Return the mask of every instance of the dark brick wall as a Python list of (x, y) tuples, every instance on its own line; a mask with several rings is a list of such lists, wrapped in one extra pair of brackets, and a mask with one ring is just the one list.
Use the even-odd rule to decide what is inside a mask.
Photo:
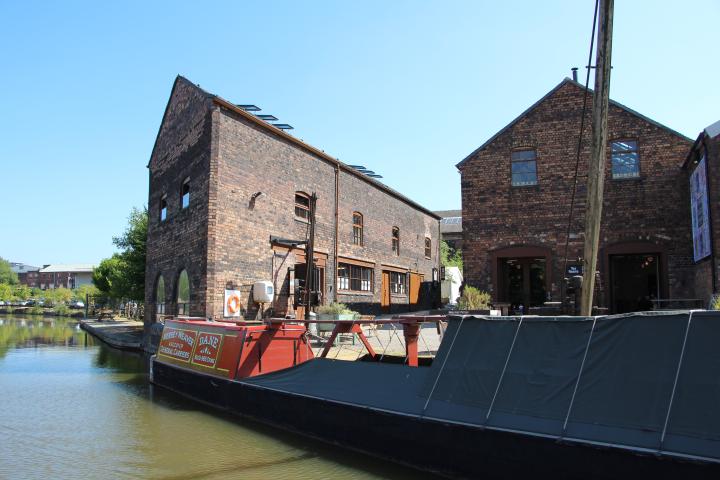
[[(188, 270), (191, 282), (191, 314), (222, 319), (225, 288), (241, 289), (245, 317), (253, 318), (258, 311), (250, 293), (253, 282), (272, 280), (279, 295), (273, 306), (276, 314), (284, 314), (293, 304), (291, 281), (296, 275), (293, 269), (304, 253), (271, 246), (270, 236), (302, 240), (306, 238), (308, 223), (295, 217), (295, 191), (318, 195), (315, 251), (325, 266), (324, 298), (327, 303), (335, 298), (335, 221), (336, 165), (257, 124), (218, 103), (183, 78), (179, 78), (173, 90), (150, 162), (149, 222), (146, 279), (146, 304), (153, 306), (158, 275), (163, 274), (167, 298), (176, 299), (177, 277), (183, 268)], [(432, 280), (432, 269), (438, 266), (438, 220), (414, 206), (366, 181), (339, 169), (338, 255), (375, 264), (374, 291), (366, 295), (337, 295), (337, 299), (365, 312), (377, 312), (380, 301), (382, 263), (423, 274), (426, 281)], [(365, 223), (363, 248), (352, 245), (352, 211), (363, 212)], [(191, 207), (186, 210), (180, 210), (180, 190), (182, 182), (188, 176), (191, 184)], [(392, 226), (399, 226), (401, 233), (400, 255), (393, 255), (391, 248)], [(167, 194), (168, 220), (159, 222), (159, 206), (162, 194)], [(392, 297), (396, 309), (407, 309), (408, 295)], [(432, 258), (426, 260), (424, 253), (424, 236), (432, 238)], [(166, 314), (176, 313), (176, 305), (166, 300)], [(146, 326), (154, 320), (152, 307), (146, 310)], [(263, 193), (252, 202), (253, 194)]]
[[(492, 252), (509, 247), (530, 246), (550, 249), (551, 300), (559, 300), (563, 269), (564, 249), (584, 90), (572, 81), (566, 81), (527, 114), (460, 166), (464, 238), (464, 276), (467, 283), (496, 294), (493, 269)], [(603, 288), (608, 288), (607, 254), (636, 246), (661, 250), (666, 263), (667, 281), (662, 291), (671, 298), (693, 296), (694, 283), (687, 179), (681, 167), (691, 145), (688, 140), (615, 105), (611, 105), (608, 118), (609, 141), (617, 139), (633, 139), (638, 141), (641, 177), (637, 179), (612, 180), (610, 166), (610, 151), (608, 147), (599, 262)], [(579, 186), (569, 241), (569, 259), (581, 257), (584, 225), (585, 187), (590, 141), (590, 115), (588, 111), (579, 172)], [(511, 150), (534, 147), (537, 157), (538, 186), (511, 187)], [(600, 305), (608, 301), (606, 291), (600, 298)]]
[(709, 302), (713, 294), (717, 292), (717, 285), (720, 285), (720, 277), (718, 273), (720, 269), (720, 261), (717, 254), (720, 244), (720, 204), (712, 199), (720, 198), (720, 137), (710, 138), (704, 131), (699, 137), (688, 157), (688, 161), (685, 167), (688, 180), (702, 157), (704, 156), (706, 160), (709, 206), (709, 212), (711, 224), (711, 235), (712, 249), (711, 256), (701, 260), (696, 265), (695, 272), (695, 296)]
[[(164, 276), (167, 314), (176, 312), (174, 301), (177, 297), (177, 280), (182, 269), (187, 270), (190, 282), (191, 302), (190, 315), (205, 316), (205, 299), (207, 258), (209, 177), (211, 133), (211, 101), (201, 90), (179, 76), (174, 86), (149, 164), (148, 232), (145, 301), (147, 307), (145, 311), (146, 327), (153, 321), (156, 287), (159, 276)], [(190, 207), (181, 209), (181, 182), (190, 177)], [(160, 198), (167, 194), (167, 220), (160, 222)]]
[[(249, 292), (253, 281), (272, 280), (281, 296), (275, 306), (277, 313), (283, 313), (291, 300), (286, 298), (289, 293), (290, 269), (296, 264), (296, 253), (280, 251), (274, 253), (269, 241), (271, 235), (293, 239), (306, 239), (307, 223), (296, 218), (294, 212), (294, 192), (316, 193), (318, 197), (316, 219), (315, 250), (326, 258), (324, 297), (329, 302), (336, 296), (334, 253), (335, 217), (335, 165), (328, 162), (251, 123), (233, 112), (224, 109), (214, 112), (214, 120), (218, 133), (218, 175), (217, 214), (210, 230), (210, 240), (215, 242), (214, 258), (208, 272), (213, 284), (208, 294), (212, 299), (208, 316), (222, 317), (224, 288), (228, 285)], [(382, 263), (422, 273), (427, 281), (432, 279), (432, 268), (437, 267), (437, 251), (438, 221), (354, 175), (339, 170), (338, 229), (338, 256), (375, 263), (375, 279), (373, 292), (358, 294), (337, 293), (337, 300), (366, 312), (377, 312), (380, 300), (380, 287)], [(355, 246), (352, 242), (352, 215), (354, 211), (362, 212), (364, 220), (364, 246)], [(391, 248), (392, 226), (399, 226), (401, 233), (401, 255), (393, 255)], [(424, 239), (426, 235), (432, 239), (433, 253), (431, 260), (424, 257)], [(246, 315), (253, 317), (257, 309), (248, 294), (244, 299)], [(408, 296), (393, 296), (392, 303), (408, 305)], [(251, 208), (251, 197), (256, 192), (264, 192)]]

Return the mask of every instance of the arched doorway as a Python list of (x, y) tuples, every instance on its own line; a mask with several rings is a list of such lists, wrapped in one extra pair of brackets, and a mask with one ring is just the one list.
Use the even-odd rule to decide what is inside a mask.
[(190, 311), (190, 284), (188, 275), (186, 270), (182, 270), (179, 275), (176, 288), (177, 292), (176, 302), (177, 304), (177, 316), (188, 316)]
[(529, 307), (542, 306), (548, 299), (551, 288), (552, 254), (549, 248), (533, 246), (518, 246), (505, 248), (496, 250), (491, 253), (491, 260), (493, 267), (493, 281), (496, 301), (509, 304), (510, 311), (518, 312), (522, 311), (527, 314)]

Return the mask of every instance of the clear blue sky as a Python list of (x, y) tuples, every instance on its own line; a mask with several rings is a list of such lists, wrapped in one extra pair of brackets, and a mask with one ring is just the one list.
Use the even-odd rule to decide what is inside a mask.
[[(297, 128), (292, 133), (348, 163), (364, 165), (384, 175), (387, 184), (431, 209), (460, 208), (459, 174), (453, 166), (587, 60), (594, 1), (384, 1), (80, 2), (0, 1), (0, 137), (1, 213), (0, 257), (27, 263), (96, 262), (114, 252), (111, 237), (123, 231), (130, 208), (147, 203), (148, 180), (146, 166), (175, 75), (182, 74), (209, 91), (236, 103), (253, 103)], [(720, 4), (717, 0), (675, 1), (617, 0), (616, 8), (611, 97), (692, 138), (720, 117), (720, 66), (717, 61)]]

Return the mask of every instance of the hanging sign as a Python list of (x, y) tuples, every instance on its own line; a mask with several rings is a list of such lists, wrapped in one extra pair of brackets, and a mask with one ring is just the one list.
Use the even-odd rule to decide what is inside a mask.
[(691, 210), (693, 242), (694, 260), (696, 262), (710, 255), (711, 251), (709, 223), (706, 172), (704, 156), (697, 165), (690, 178)]
[(198, 331), (179, 329), (165, 326), (158, 349), (159, 356), (161, 355), (183, 361), (188, 363), (197, 339)]
[(573, 276), (582, 275), (583, 273), (583, 266), (581, 265), (567, 265), (566, 275)]
[(239, 290), (230, 290), (226, 289), (224, 297), (224, 317), (241, 317), (241, 298)]

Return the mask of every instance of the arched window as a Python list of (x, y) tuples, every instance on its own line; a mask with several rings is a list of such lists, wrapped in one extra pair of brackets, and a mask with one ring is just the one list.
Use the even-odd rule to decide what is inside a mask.
[(161, 274), (158, 278), (156, 286), (155, 294), (156, 314), (159, 315), (164, 315), (165, 311), (165, 284), (164, 279)]
[(177, 285), (177, 314), (185, 316), (189, 315), (190, 307), (190, 284), (188, 275), (186, 270), (182, 270), (179, 275)]
[(392, 230), (392, 251), (397, 255), (401, 254), (400, 253), (400, 238), (399, 227), (393, 227)]
[(431, 241), (431, 237), (426, 237), (425, 240), (425, 244), (424, 248), (425, 252), (425, 258), (430, 259), (432, 255)]
[(310, 219), (310, 197), (303, 192), (295, 192), (295, 216), (306, 221)]
[(363, 237), (363, 215), (358, 212), (353, 212), (353, 244), (361, 246), (364, 244)]

